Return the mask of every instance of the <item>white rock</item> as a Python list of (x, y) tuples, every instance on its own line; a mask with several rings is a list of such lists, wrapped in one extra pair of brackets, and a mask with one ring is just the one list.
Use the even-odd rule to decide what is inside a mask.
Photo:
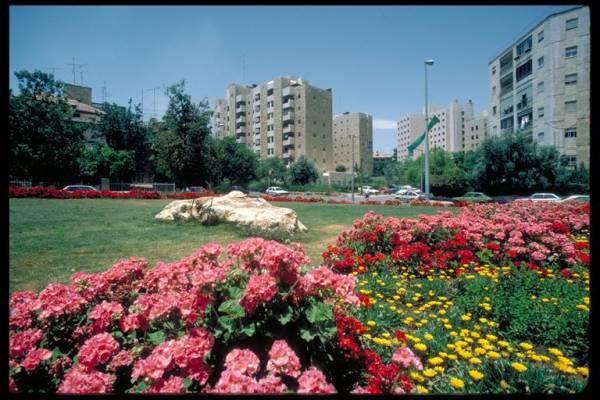
[(233, 191), (224, 196), (211, 198), (203, 197), (191, 200), (177, 200), (170, 203), (159, 213), (154, 218), (171, 221), (180, 220), (188, 220), (192, 218), (203, 221), (207, 218), (208, 213), (213, 212), (219, 220), (233, 223), (243, 226), (268, 230), (279, 230), (289, 233), (303, 232), (308, 229), (299, 221), (296, 213), (292, 209), (273, 206), (262, 198), (250, 198), (240, 191)]

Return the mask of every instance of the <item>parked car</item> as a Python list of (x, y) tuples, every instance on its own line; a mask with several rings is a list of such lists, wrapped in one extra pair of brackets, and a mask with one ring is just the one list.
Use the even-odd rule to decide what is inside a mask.
[(536, 193), (526, 198), (520, 198), (513, 201), (529, 201), (538, 202), (542, 201), (547, 202), (559, 202), (561, 201), (560, 197), (555, 194), (551, 193)]
[(367, 194), (368, 193), (370, 195), (374, 194), (378, 194), (379, 192), (378, 190), (373, 188), (370, 186), (363, 186), (358, 188), (359, 192), (363, 194)]
[(400, 190), (394, 194), (394, 197), (399, 200), (404, 201), (410, 201), (424, 198), (424, 195), (415, 191), (405, 190)]
[(62, 190), (71, 191), (81, 190), (82, 191), (98, 191), (97, 189), (91, 186), (87, 185), (67, 185), (69, 186), (65, 186)]
[(275, 186), (273, 187), (269, 187), (265, 192), (266, 194), (274, 196), (282, 195), (286, 195), (290, 193), (289, 192), (279, 187)]
[(247, 195), (249, 194), (248, 190), (241, 186), (237, 186), (233, 185), (235, 186), (231, 186), (229, 190), (232, 191), (239, 191)]
[(458, 201), (483, 202), (488, 202), (492, 201), (492, 198), (480, 192), (468, 192), (463, 195), (463, 196), (451, 198), (453, 199), (451, 200)]
[(575, 202), (588, 203), (590, 202), (590, 196), (588, 195), (572, 195), (570, 196), (565, 198), (560, 201), (563, 203), (571, 203)]

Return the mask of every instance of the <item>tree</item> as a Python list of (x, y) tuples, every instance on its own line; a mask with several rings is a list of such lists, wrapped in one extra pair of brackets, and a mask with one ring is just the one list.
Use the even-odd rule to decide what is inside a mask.
[(285, 182), (288, 177), (289, 171), (283, 163), (281, 159), (276, 157), (273, 157), (258, 161), (257, 175), (259, 179), (269, 179), (273, 182), (277, 182), (281, 183)]
[(235, 138), (231, 137), (225, 137), (220, 141), (221, 147), (220, 155), (221, 159), (220, 164), (223, 177), (229, 179), (233, 184), (245, 185), (256, 177), (256, 173), (258, 161), (256, 154), (246, 146), (236, 142)]
[(388, 162), (384, 164), (384, 168), (381, 173), (383, 174), (387, 184), (400, 183), (402, 175), (402, 166), (401, 162), (398, 162), (389, 160)]
[(39, 71), (19, 71), (15, 73), (18, 80), (19, 94), (9, 98), (9, 175), (21, 178), (30, 178), (34, 180), (65, 181), (73, 180), (78, 173), (78, 160), (84, 145), (84, 124), (72, 120), (74, 111), (63, 95), (63, 83), (55, 80), (53, 76)]
[(166, 93), (169, 98), (169, 104), (166, 112), (161, 122), (152, 125), (151, 149), (152, 153), (151, 158), (158, 174), (174, 180), (179, 184), (185, 185), (198, 184), (209, 184), (214, 175), (211, 170), (216, 166), (209, 164), (210, 158), (205, 155), (210, 147), (210, 130), (209, 125), (211, 113), (206, 99), (195, 105), (191, 100), (191, 96), (185, 92), (185, 81), (181, 81), (167, 88)]
[(104, 138), (108, 146), (116, 150), (134, 151), (135, 172), (142, 173), (147, 162), (149, 150), (148, 130), (144, 124), (142, 110), (139, 104), (133, 108), (131, 99), (130, 98), (128, 108), (123, 107), (116, 104), (104, 103), (101, 108), (107, 113), (96, 127), (96, 136)]
[(291, 183), (303, 185), (314, 182), (319, 178), (319, 173), (317, 169), (311, 161), (307, 159), (302, 155), (298, 160), (291, 165), (290, 171)]
[(97, 182), (102, 178), (107, 178), (118, 181), (129, 181), (135, 173), (135, 166), (134, 151), (116, 150), (103, 143), (99, 143), (91, 147), (84, 149), (79, 160), (80, 174), (83, 181), (90, 182)]
[(388, 164), (396, 162), (397, 161), (386, 159), (374, 159), (373, 162), (373, 176), (383, 176), (385, 172), (383, 172), (385, 168)]
[(338, 172), (346, 172), (346, 167), (343, 165), (338, 165), (335, 167), (335, 171)]

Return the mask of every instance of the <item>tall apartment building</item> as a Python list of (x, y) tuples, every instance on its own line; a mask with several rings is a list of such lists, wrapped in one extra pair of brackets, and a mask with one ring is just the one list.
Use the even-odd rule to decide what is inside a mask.
[(332, 96), (331, 89), (321, 89), (311, 85), (302, 78), (286, 76), (277, 78), (259, 85), (244, 86), (235, 84), (228, 85), (225, 99), (218, 99), (215, 103), (213, 125), (217, 137), (234, 136), (239, 143), (245, 144), (263, 159), (271, 157), (280, 157), (288, 166), (302, 155), (313, 162), (321, 172), (333, 170), (332, 129)]
[[(429, 119), (435, 116), (440, 120), (437, 124), (433, 126), (429, 132), (429, 143), (430, 149), (439, 148), (453, 152), (468, 150), (467, 141), (470, 136), (468, 129), (468, 125), (470, 121), (474, 120), (473, 104), (471, 100), (460, 102), (454, 99), (447, 107), (429, 106)], [(418, 137), (425, 132), (425, 116), (423, 109), (423, 114), (410, 114), (402, 116), (399, 121), (397, 129), (398, 143), (398, 158), (403, 159), (409, 156), (407, 147), (411, 143)], [(421, 145), (413, 154), (413, 158), (417, 158), (421, 153), (424, 145)], [(484, 135), (485, 123), (477, 123), (478, 131), (481, 126), (480, 136)]]
[(567, 156), (572, 165), (580, 164), (589, 165), (590, 149), (590, 17), (589, 7), (577, 7), (566, 11), (553, 14), (548, 16), (489, 62), (488, 69), (490, 91), (489, 120), (490, 134), (495, 135), (520, 130), (541, 145), (554, 145), (563, 154)]
[(487, 112), (483, 111), (479, 116), (465, 121), (465, 131), (463, 137), (463, 141), (462, 146), (465, 151), (469, 150), (473, 150), (477, 148), (481, 143), (484, 139), (488, 137), (487, 120)]
[(372, 116), (360, 112), (350, 113), (347, 112), (337, 116), (333, 120), (333, 162), (334, 168), (339, 165), (343, 165), (347, 171), (352, 171), (352, 153), (354, 148), (354, 161), (363, 174), (372, 175), (373, 171), (373, 125)]

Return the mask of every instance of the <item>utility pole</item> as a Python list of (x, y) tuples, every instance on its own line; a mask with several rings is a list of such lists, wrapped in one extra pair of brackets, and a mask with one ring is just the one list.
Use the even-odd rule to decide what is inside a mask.
[(425, 122), (426, 126), (425, 143), (425, 156), (424, 160), (425, 162), (425, 179), (426, 199), (429, 200), (430, 198), (429, 173), (429, 131), (428, 108), (428, 97), (427, 74), (427, 65), (433, 65), (434, 60), (430, 59), (424, 61), (425, 75)]
[(153, 118), (156, 118), (156, 90), (160, 89), (160, 87), (153, 87), (155, 88), (147, 89), (149, 91), (153, 91), (154, 96), (153, 105)]

